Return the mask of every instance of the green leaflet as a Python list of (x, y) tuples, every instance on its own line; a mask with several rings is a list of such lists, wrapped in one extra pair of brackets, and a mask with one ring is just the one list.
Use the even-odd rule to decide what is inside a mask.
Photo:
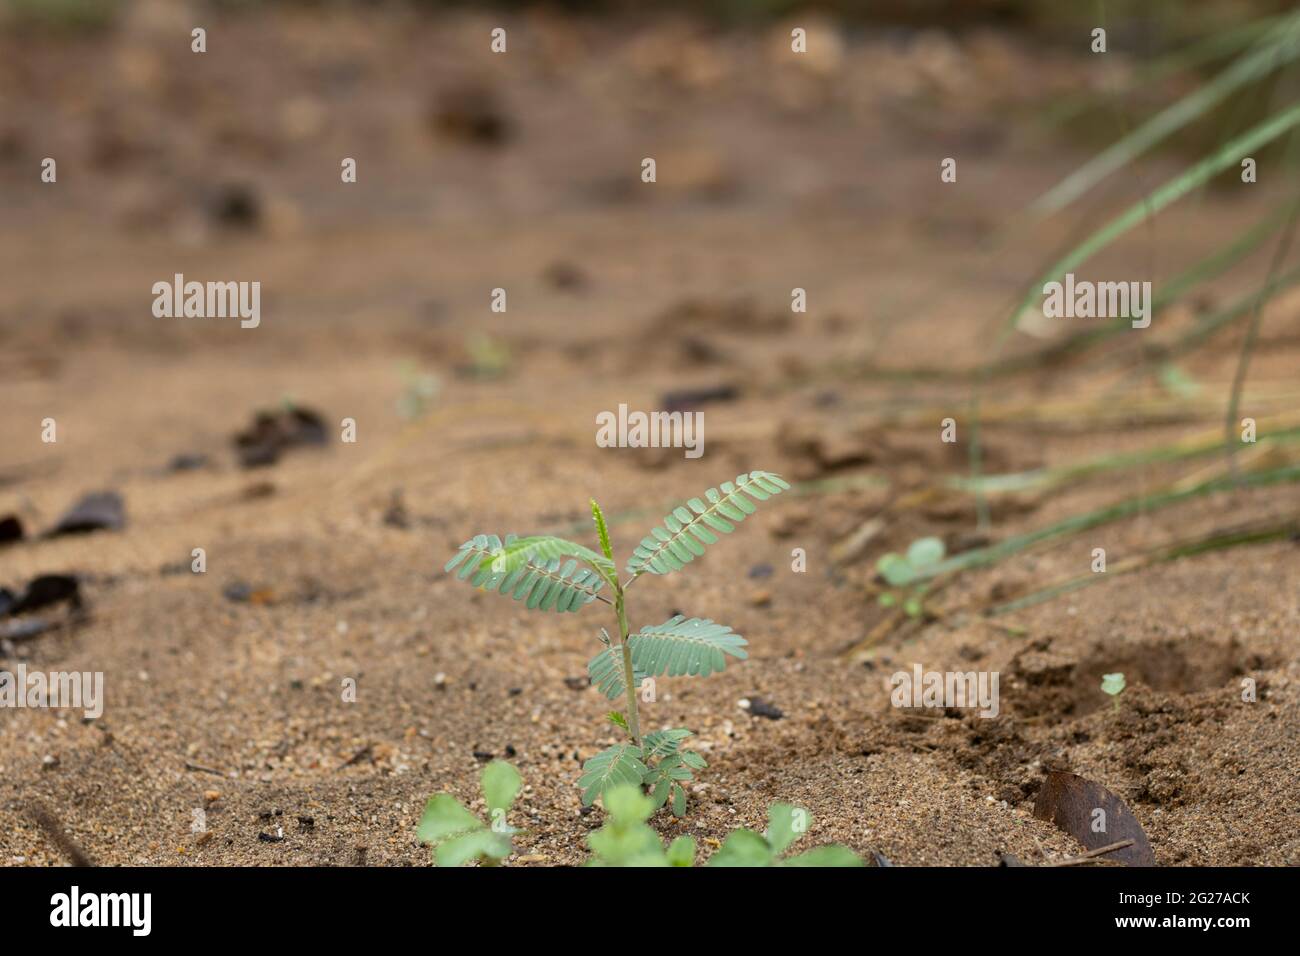
[(583, 791), (583, 804), (589, 806), (608, 789), (621, 783), (640, 785), (649, 769), (643, 762), (641, 749), (629, 742), (615, 745), (602, 751), (585, 762), (579, 784)]
[(593, 517), (597, 530), (598, 538), (603, 555), (609, 560), (612, 572), (614, 566), (612, 546), (606, 522), (602, 511), (593, 497), (590, 502)]
[(628, 638), (635, 668), (652, 677), (692, 675), (704, 676), (724, 670), (727, 654), (743, 660), (747, 656), (745, 639), (731, 631), (730, 627), (699, 618), (686, 619), (680, 614), (659, 625), (645, 627)]
[(637, 575), (647, 572), (665, 574), (680, 569), (704, 553), (706, 547), (717, 542), (719, 534), (730, 534), (738, 523), (757, 510), (756, 504), (791, 487), (781, 476), (768, 472), (756, 471), (738, 476), (734, 482), (726, 482), (705, 492), (704, 499), (693, 498), (667, 515), (662, 526), (652, 527), (650, 535), (642, 539), (627, 565), (627, 572)]
[(683, 727), (647, 733), (642, 741), (645, 759), (655, 759), (672, 755), (678, 753), (681, 742), (694, 734)]
[(528, 564), (543, 564), (557, 558), (576, 558), (591, 565), (608, 581), (612, 583), (615, 567), (613, 561), (582, 545), (555, 536), (537, 535), (520, 538), (508, 537), (506, 544), (493, 558), (491, 570), (509, 574)]
[[(546, 558), (548, 554), (565, 553), (564, 546), (583, 547), (560, 539), (538, 538), (520, 539), (508, 534), (504, 543), (495, 535), (478, 535), (463, 544), (444, 569), (478, 588), (510, 595), (530, 609), (576, 612), (595, 599), (606, 580), (599, 571), (579, 567), (576, 560), (561, 561), (561, 557)], [(612, 574), (612, 565), (594, 552), (589, 554), (608, 565)], [(551, 543), (520, 545), (520, 542), (536, 542), (540, 541)]]
[[(610, 701), (625, 693), (622, 651), (611, 646), (603, 649), (588, 663), (588, 672), (592, 685), (597, 687)], [(639, 686), (641, 680), (648, 676), (636, 666), (634, 661), (633, 673), (635, 682)]]

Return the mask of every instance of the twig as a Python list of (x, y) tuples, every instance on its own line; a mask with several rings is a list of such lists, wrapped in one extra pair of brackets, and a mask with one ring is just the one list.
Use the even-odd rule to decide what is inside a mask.
[(222, 777), (226, 776), (224, 772), (220, 770), (191, 762), (187, 760), (184, 765), (186, 770), (206, 773)]
[(56, 817), (41, 803), (33, 802), (29, 810), (30, 814), (51, 841), (68, 859), (73, 867), (92, 867), (96, 865), (89, 855), (71, 838)]
[(1089, 862), (1096, 858), (1134, 845), (1135, 841), (1131, 839), (1127, 839), (1086, 852), (1078, 856), (1044, 864), (1049, 867), (1061, 867), (1077, 865)]

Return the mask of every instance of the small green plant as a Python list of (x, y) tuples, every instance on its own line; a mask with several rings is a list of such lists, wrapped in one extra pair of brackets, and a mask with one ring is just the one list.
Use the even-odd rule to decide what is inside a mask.
[[(465, 542), (444, 569), (478, 589), (509, 595), (530, 609), (573, 613), (598, 600), (611, 606), (617, 625), (617, 642), (602, 628), (603, 647), (587, 665), (591, 681), (610, 700), (624, 696), (626, 711), (611, 713), (607, 719), (626, 734), (627, 740), (605, 749), (585, 762), (579, 783), (585, 806), (618, 783), (638, 786), (649, 793), (656, 809), (671, 801), (674, 814), (683, 815), (686, 803), (685, 782), (706, 765), (702, 756), (681, 746), (693, 733), (683, 727), (641, 733), (637, 692), (645, 678), (709, 675), (723, 670), (728, 656), (745, 659), (747, 642), (729, 627), (707, 620), (676, 615), (663, 623), (631, 632), (625, 601), (627, 589), (644, 574), (662, 575), (683, 569), (757, 509), (757, 504), (791, 487), (780, 475), (758, 471), (741, 475), (672, 510), (635, 549), (625, 568), (631, 578), (620, 584), (604, 514), (593, 499), (590, 504), (601, 552), (558, 537), (478, 535)], [(613, 599), (601, 593), (607, 586)]]
[(489, 380), (498, 378), (509, 370), (512, 360), (512, 356), (509, 346), (504, 342), (484, 333), (475, 333), (465, 337), (465, 349), (469, 362), (462, 370), (470, 377)]
[(1101, 690), (1112, 697), (1115, 711), (1119, 710), (1119, 695), (1125, 690), (1126, 684), (1125, 675), (1122, 673), (1112, 673), (1103, 675), (1101, 686)]
[[(609, 789), (602, 798), (607, 814), (605, 825), (587, 838), (594, 855), (586, 865), (609, 867), (689, 867), (693, 865), (697, 846), (689, 836), (677, 837), (665, 850), (658, 835), (646, 822), (656, 809), (655, 802), (636, 786), (624, 784)], [(806, 810), (778, 802), (770, 807), (768, 827), (762, 835), (744, 828), (732, 832), (705, 865), (740, 867), (797, 866), (851, 867), (864, 865), (859, 857), (843, 846), (831, 845), (816, 848), (795, 856), (784, 856), (785, 851), (803, 836), (811, 825), (811, 816)]]
[(934, 537), (925, 537), (912, 542), (905, 556), (893, 552), (883, 555), (877, 562), (877, 571), (890, 586), (899, 590), (882, 592), (878, 600), (883, 607), (892, 607), (902, 600), (904, 611), (912, 618), (920, 617), (924, 613), (923, 602), (927, 587), (924, 583), (911, 588), (933, 566), (942, 561), (945, 555), (945, 547), (941, 539)]
[(506, 824), (506, 816), (520, 789), (521, 777), (513, 766), (503, 761), (492, 761), (483, 768), (480, 781), (490, 820), (486, 823), (448, 793), (437, 794), (429, 800), (417, 828), (417, 837), (420, 842), (434, 846), (434, 856), (439, 866), (455, 867), (476, 859), (485, 866), (495, 866), (513, 852), (512, 835), (520, 831)]
[(643, 793), (641, 787), (631, 784), (622, 784), (608, 789), (602, 799), (606, 812), (606, 819), (603, 827), (587, 836), (588, 843), (594, 854), (586, 865), (597, 867), (689, 867), (693, 865), (696, 851), (695, 841), (689, 836), (676, 837), (665, 851), (658, 834), (646, 822), (656, 809), (653, 799)]
[(399, 373), (403, 383), (403, 390), (397, 401), (397, 412), (404, 420), (413, 421), (425, 417), (440, 391), (440, 382), (437, 376), (423, 371), (413, 362), (405, 362), (399, 368)]

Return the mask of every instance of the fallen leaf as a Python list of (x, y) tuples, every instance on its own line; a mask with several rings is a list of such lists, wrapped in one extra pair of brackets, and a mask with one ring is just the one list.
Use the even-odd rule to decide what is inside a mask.
[(99, 530), (120, 530), (125, 523), (125, 513), (123, 500), (117, 492), (107, 491), (87, 494), (70, 509), (47, 534), (51, 537), (64, 535), (88, 533)]
[[(1133, 839), (1133, 845), (1113, 852), (1106, 857), (1133, 866), (1155, 866), (1156, 862), (1148, 839), (1139, 823), (1124, 802), (1104, 787), (1070, 772), (1052, 770), (1038, 792), (1033, 812), (1036, 818), (1049, 821), (1075, 838), (1091, 851), (1127, 839)], [(1104, 830), (1093, 830), (1104, 821)]]

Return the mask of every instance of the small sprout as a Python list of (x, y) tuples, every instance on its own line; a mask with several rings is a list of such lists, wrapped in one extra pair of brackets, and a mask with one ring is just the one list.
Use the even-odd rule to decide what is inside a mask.
[[(646, 822), (655, 810), (655, 803), (634, 785), (624, 784), (610, 788), (601, 796), (607, 815), (604, 825), (587, 838), (594, 855), (586, 865), (597, 867), (688, 867), (693, 865), (697, 846), (691, 837), (677, 837), (665, 850), (658, 835)], [(778, 803), (770, 806), (768, 827), (762, 835), (747, 829), (735, 829), (707, 862), (707, 866), (753, 867), (785, 866), (844, 867), (863, 866), (862, 860), (849, 849), (838, 845), (821, 846), (794, 856), (785, 855), (785, 851), (806, 833), (812, 818), (807, 812), (791, 805)]]
[(1113, 698), (1114, 708), (1117, 712), (1119, 708), (1119, 696), (1124, 690), (1126, 686), (1125, 674), (1121, 673), (1113, 673), (1103, 675), (1101, 686), (1101, 690)]
[[(687, 801), (685, 785), (707, 764), (699, 754), (682, 746), (693, 733), (684, 727), (641, 733), (637, 692), (646, 678), (704, 676), (724, 670), (728, 658), (745, 660), (747, 641), (727, 626), (705, 619), (675, 615), (661, 624), (630, 628), (625, 600), (626, 589), (641, 576), (669, 574), (683, 569), (757, 510), (759, 504), (791, 487), (781, 476), (757, 470), (725, 482), (674, 509), (635, 548), (625, 568), (629, 580), (621, 582), (604, 516), (594, 499), (590, 503), (600, 551), (554, 536), (477, 535), (465, 542), (444, 569), (479, 590), (508, 595), (532, 611), (576, 612), (598, 600), (610, 607), (617, 623), (618, 642), (602, 628), (601, 649), (587, 665), (591, 683), (612, 701), (624, 696), (627, 707), (606, 717), (625, 732), (627, 738), (586, 760), (579, 783), (586, 806), (617, 785), (630, 783), (650, 800), (650, 813), (670, 803), (674, 815), (684, 815)], [(623, 806), (632, 819), (635, 807)]]
[(472, 377), (482, 379), (497, 379), (508, 371), (512, 360), (510, 349), (505, 343), (484, 333), (475, 333), (465, 338), (465, 348), (469, 361), (464, 371)]
[(885, 591), (878, 596), (878, 603), (883, 607), (894, 607), (902, 601), (903, 610), (911, 618), (921, 618), (924, 614), (924, 598), (927, 588), (924, 580), (932, 569), (943, 560), (946, 552), (942, 540), (936, 537), (928, 537), (915, 540), (909, 547), (906, 556), (892, 552), (884, 555), (877, 561), (877, 571), (887, 584), (896, 589), (905, 589), (912, 585), (911, 592), (904, 599), (898, 591)]
[(403, 419), (414, 421), (424, 417), (440, 391), (440, 383), (438, 377), (432, 374), (421, 372), (414, 363), (408, 362), (401, 365), (400, 372), (403, 383), (403, 391), (397, 402), (397, 411)]
[(887, 583), (895, 587), (903, 587), (913, 583), (919, 579), (934, 565), (938, 564), (945, 557), (945, 547), (941, 539), (933, 536), (916, 540), (909, 546), (906, 556), (891, 552), (881, 557), (877, 563), (877, 570)]
[(487, 824), (448, 793), (437, 794), (429, 800), (417, 828), (418, 842), (434, 846), (438, 866), (455, 867), (476, 859), (484, 866), (495, 866), (513, 852), (511, 836), (520, 831), (506, 824), (506, 816), (521, 787), (522, 780), (517, 770), (510, 764), (497, 760), (485, 765), (481, 775), (481, 785), (489, 816)]

